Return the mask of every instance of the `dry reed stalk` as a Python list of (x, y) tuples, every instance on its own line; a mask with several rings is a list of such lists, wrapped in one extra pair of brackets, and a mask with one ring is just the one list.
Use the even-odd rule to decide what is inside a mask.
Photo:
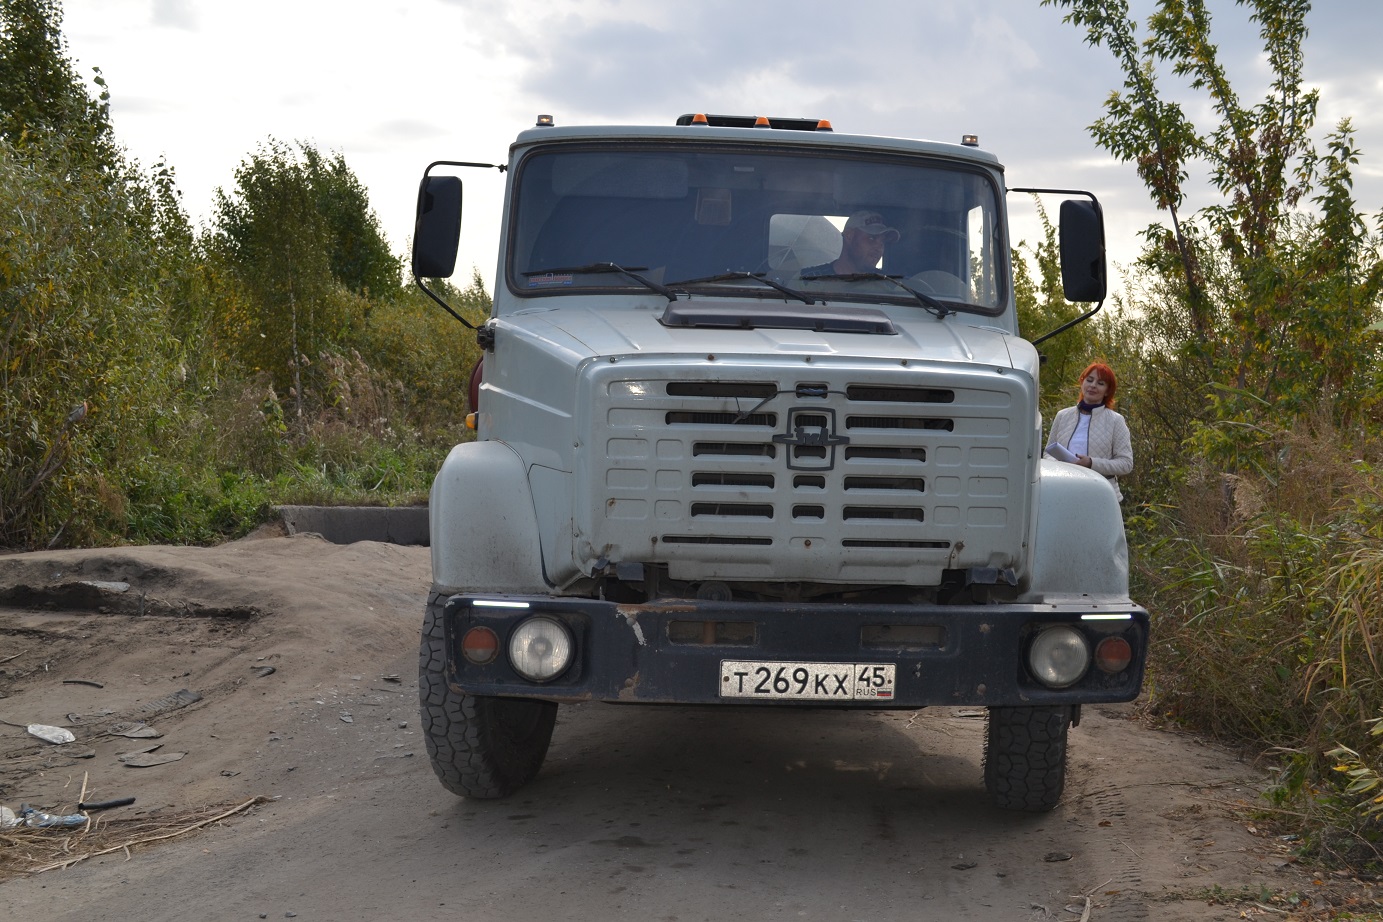
[[(71, 835), (55, 835), (53, 829), (34, 829), (22, 828), (0, 833), (0, 855), (11, 859), (4, 862), (11, 868), (0, 868), (15, 873), (40, 873), (69, 867), (86, 860), (122, 850), (129, 861), (132, 848), (175, 838), (223, 820), (261, 804), (270, 802), (273, 798), (261, 795), (193, 822), (187, 822), (188, 814), (155, 827), (158, 831), (145, 835), (138, 835), (92, 851), (74, 854), (90, 838), (105, 838), (110, 826), (94, 819), (84, 828)], [(58, 860), (51, 860), (53, 855), (64, 855)], [(45, 856), (49, 859), (46, 863), (38, 864)]]

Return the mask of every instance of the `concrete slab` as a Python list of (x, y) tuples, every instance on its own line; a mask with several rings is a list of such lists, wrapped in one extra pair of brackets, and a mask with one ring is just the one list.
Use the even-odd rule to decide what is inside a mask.
[(288, 505), (275, 507), (282, 519), (289, 534), (314, 533), (335, 544), (348, 544), (360, 541), (374, 541), (405, 545), (429, 546), (428, 506), (400, 507), (333, 507)]

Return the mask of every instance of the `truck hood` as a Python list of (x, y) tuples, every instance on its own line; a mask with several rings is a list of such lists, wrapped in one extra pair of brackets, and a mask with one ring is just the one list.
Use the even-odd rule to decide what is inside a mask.
[[(736, 328), (667, 327), (659, 321), (665, 305), (614, 308), (599, 303), (575, 307), (566, 299), (562, 307), (530, 309), (501, 317), (501, 325), (524, 330), (584, 357), (677, 355), (704, 352), (725, 357), (733, 355), (773, 356), (808, 355), (827, 357), (915, 360), (925, 356), (928, 361), (976, 364), (1008, 368), (1016, 367), (1011, 345), (1024, 342), (995, 327), (975, 324), (988, 318), (956, 313), (940, 319), (920, 309), (891, 306), (862, 308), (874, 315), (884, 314), (892, 323), (893, 333), (865, 332), (832, 332), (764, 326)], [(736, 304), (735, 299), (703, 299), (721, 305)], [(801, 304), (801, 314), (810, 317), (813, 307)], [(754, 311), (755, 302), (744, 302), (747, 316)]]

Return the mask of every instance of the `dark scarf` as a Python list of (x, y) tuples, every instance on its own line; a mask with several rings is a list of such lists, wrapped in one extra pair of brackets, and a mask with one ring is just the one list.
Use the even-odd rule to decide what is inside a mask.
[(1094, 404), (1086, 404), (1083, 399), (1078, 402), (1077, 407), (1080, 413), (1088, 415), (1092, 413), (1093, 409), (1104, 407), (1104, 403)]

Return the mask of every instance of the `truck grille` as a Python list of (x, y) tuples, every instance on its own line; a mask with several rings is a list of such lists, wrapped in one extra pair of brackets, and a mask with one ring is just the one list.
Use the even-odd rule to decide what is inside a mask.
[[(1020, 558), (1028, 517), (1032, 434), (1011, 421), (1032, 418), (1031, 398), (1018, 378), (978, 369), (918, 385), (869, 380), (890, 372), (831, 369), (819, 378), (774, 376), (758, 365), (740, 380), (695, 381), (671, 380), (672, 369), (644, 370), (634, 378), (627, 366), (595, 368), (590, 381), (591, 451), (578, 454), (577, 489), (590, 491), (577, 506), (577, 554), (587, 560), (666, 562), (674, 578), (762, 579), (932, 585), (943, 568), (1011, 566)], [(593, 519), (582, 522), (580, 509), (592, 510)]]

